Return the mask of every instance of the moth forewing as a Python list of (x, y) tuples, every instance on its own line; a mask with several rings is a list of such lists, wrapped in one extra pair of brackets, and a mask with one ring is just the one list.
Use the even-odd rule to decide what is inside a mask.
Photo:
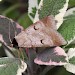
[(26, 29), (24, 30), (26, 31), (22, 31), (19, 35), (18, 34), (15, 38), (18, 43), (19, 47), (47, 47), (60, 46), (66, 44), (66, 42), (59, 32), (57, 32), (55, 28), (56, 28), (55, 24), (55, 20), (53, 20), (53, 18), (49, 16), (33, 24)]
[(48, 16), (41, 20), (44, 24), (50, 28), (55, 29), (53, 30), (57, 30), (56, 23), (56, 22), (53, 16), (51, 15), (52, 16)]

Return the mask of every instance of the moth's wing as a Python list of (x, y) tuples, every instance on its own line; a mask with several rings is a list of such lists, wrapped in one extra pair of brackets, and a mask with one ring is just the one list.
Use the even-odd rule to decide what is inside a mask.
[(53, 30), (57, 30), (56, 23), (56, 22), (53, 16), (49, 16), (45, 17), (45, 18), (41, 20), (44, 24), (50, 28), (55, 29)]
[(15, 38), (17, 42), (19, 47), (31, 47), (31, 42), (26, 33), (24, 32), (26, 31), (22, 31), (21, 33), (16, 36), (15, 37)]
[(44, 29), (45, 27), (42, 22), (38, 21), (40, 22), (37, 22), (34, 24), (30, 26), (24, 31), (22, 31), (19, 35), (18, 34), (15, 38), (17, 42), (19, 47), (42, 47), (43, 45), (41, 42), (41, 41), (45, 36), (46, 34), (43, 32), (42, 31), (43, 27)]
[(47, 47), (60, 46), (65, 44), (66, 43), (63, 37), (55, 30), (51, 28), (50, 28), (43, 23), (44, 22), (39, 21), (35, 23), (29, 27), (24, 31), (20, 33), (20, 34), (15, 37), (15, 38), (18, 43), (19, 47)]
[[(22, 31), (19, 35), (18, 34), (15, 38), (18, 43), (18, 46), (21, 47), (44, 47), (47, 46), (45, 47), (49, 46), (53, 46), (53, 40), (52, 42), (51, 37), (46, 34), (45, 29), (45, 25), (40, 21), (38, 22), (37, 22), (29, 27), (24, 31)], [(44, 45), (43, 42), (44, 39), (47, 39), (44, 41), (46, 41)]]
[(47, 29), (45, 30), (48, 35), (50, 36), (52, 41), (53, 41), (53, 45), (55, 46), (59, 46), (67, 44), (67, 43), (61, 34), (57, 31), (52, 29), (48, 30)]

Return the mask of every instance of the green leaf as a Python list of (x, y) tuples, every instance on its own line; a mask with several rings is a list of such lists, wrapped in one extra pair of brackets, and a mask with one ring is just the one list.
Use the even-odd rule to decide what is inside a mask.
[(32, 22), (28, 15), (29, 14), (24, 14), (18, 19), (18, 23), (25, 28), (26, 28), (32, 24)]
[(70, 0), (69, 3), (69, 8), (71, 8), (75, 6), (75, 0)]
[(20, 12), (16, 9), (17, 10), (14, 10), (8, 13), (6, 16), (14, 20), (18, 18), (20, 16)]
[(50, 15), (52, 15), (56, 18), (54, 19), (57, 20), (57, 25), (58, 27), (57, 28), (61, 25), (63, 21), (63, 17), (66, 11), (68, 6), (68, 1), (70, 0), (41, 0), (39, 4), (39, 6), (34, 19), (34, 22), (38, 21), (38, 20)]
[(2, 57), (6, 56), (6, 55), (1, 43), (0, 44), (1, 44), (0, 49), (0, 57)]
[(67, 55), (68, 55), (69, 62), (65, 65), (64, 66), (66, 69), (68, 71), (75, 74), (75, 48), (70, 48), (68, 51)]
[(29, 5), (28, 10), (28, 14), (31, 20), (33, 21), (33, 20), (35, 16), (36, 10), (37, 12), (38, 4), (40, 0), (29, 0)]
[(75, 44), (70, 44), (66, 46), (65, 45), (65, 49), (70, 48), (75, 48)]
[(74, 75), (70, 73), (71, 72), (66, 71), (64, 67), (60, 66), (62, 67), (56, 67), (51, 70), (53, 71), (46, 75), (51, 75), (49, 74), (56, 75)]
[(17, 74), (18, 66), (19, 64), (20, 66), (20, 64), (19, 60), (12, 58), (1, 58), (0, 61), (0, 65), (2, 65), (7, 64), (5, 66), (1, 67), (0, 68), (0, 74), (3, 75), (16, 75)]
[(69, 48), (67, 55), (68, 55), (69, 63), (75, 65), (75, 48)]
[[(6, 57), (4, 58), (0, 58), (0, 74), (3, 75), (18, 75), (18, 72), (21, 73), (19, 70), (22, 64), (21, 63), (20, 59), (16, 58), (10, 58)], [(28, 66), (24, 66), (26, 70), (26, 68)], [(22, 69), (23, 69), (23, 68), (22, 67)]]
[(30, 17), (31, 15), (34, 19), (37, 8), (35, 7), (33, 8), (32, 9), (32, 13), (28, 13), (30, 14)]
[[(75, 8), (73, 9), (68, 10), (64, 19), (64, 22), (63, 23), (58, 30), (62, 35), (67, 42), (67, 46), (71, 44), (75, 44), (74, 42), (75, 40)], [(70, 10), (71, 10), (71, 11), (70, 12)]]
[(66, 0), (43, 0), (43, 7), (42, 7), (40, 11), (39, 9), (39, 15), (40, 13), (39, 18), (41, 19), (45, 17), (46, 16), (51, 15), (55, 15), (59, 13), (59, 9), (63, 8), (63, 6), (66, 2)]
[(38, 6), (39, 4), (41, 0), (38, 0)]
[(74, 64), (75, 66), (75, 56), (73, 56), (73, 57), (69, 59), (69, 63)]
[(5, 10), (2, 14), (2, 15), (7, 16), (13, 18), (18, 17), (20, 14), (18, 10), (17, 9), (22, 5), (20, 4), (16, 4), (12, 6)]

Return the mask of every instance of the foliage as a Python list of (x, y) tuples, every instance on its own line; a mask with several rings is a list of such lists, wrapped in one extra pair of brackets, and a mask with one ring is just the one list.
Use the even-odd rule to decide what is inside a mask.
[[(0, 74), (3, 75), (23, 75), (21, 74), (28, 75), (49, 75), (49, 74), (53, 75), (63, 75), (63, 73), (67, 75), (71, 75), (75, 74), (75, 37), (75, 1), (73, 0), (36, 0), (29, 0), (27, 6), (27, 0), (17, 0), (9, 1), (11, 0), (6, 0), (1, 2), (0, 3)], [(61, 35), (62, 35), (61, 37), (65, 39), (67, 43), (63, 46), (62, 46), (63, 44), (53, 46), (49, 47), (49, 45), (47, 48), (43, 42), (43, 40), (40, 41), (43, 46), (28, 48), (28, 46), (26, 47), (22, 46), (23, 48), (20, 47), (18, 42), (21, 41), (20, 43), (22, 43), (22, 39), (24, 43), (26, 38), (28, 43), (30, 39), (34, 39), (34, 35), (32, 36), (30, 35), (36, 33), (40, 34), (43, 33), (42, 29), (41, 28), (40, 24), (44, 23), (43, 25), (48, 24), (52, 25), (50, 29), (53, 29), (50, 31), (48, 27), (41, 27), (43, 28), (44, 28), (44, 33), (46, 32), (46, 34), (51, 33), (51, 32), (55, 35), (57, 35), (53, 33), (58, 33), (58, 36), (54, 37), (55, 38)], [(48, 19), (52, 21), (50, 22), (48, 21), (46, 17), (48, 17), (49, 16), (54, 18)], [(26, 36), (26, 31), (24, 33), (24, 29), (27, 28), (26, 30), (29, 30), (29, 31)], [(40, 35), (36, 37), (37, 41), (36, 43), (39, 43), (39, 41), (37, 38), (42, 35)], [(18, 37), (18, 34), (21, 38), (17, 41), (16, 37)], [(48, 38), (52, 41), (53, 41), (53, 37), (51, 40), (52, 35)], [(58, 67), (55, 66), (61, 66), (62, 64), (64, 68)], [(40, 32), (35, 31), (37, 30), (38, 30), (37, 27), (39, 28)], [(32, 33), (32, 28), (35, 30)], [(23, 33), (25, 34), (21, 35), (19, 35)], [(13, 20), (9, 19), (10, 18), (12, 18)], [(68, 7), (68, 3), (69, 1), (69, 5)], [(34, 41), (36, 40), (32, 40), (32, 42)], [(18, 23), (14, 22), (17, 21)], [(55, 71), (55, 74), (54, 73), (53, 71)], [(47, 41), (45, 42), (49, 43)], [(71, 74), (72, 72), (74, 74)], [(7, 17), (4, 17), (5, 16), (7, 16)], [(55, 19), (56, 21), (53, 20)], [(37, 25), (38, 22), (38, 27)], [(53, 43), (55, 44), (54, 41)], [(28, 9), (28, 13), (27, 11)], [(45, 17), (46, 19), (44, 19)], [(48, 35), (44, 35), (46, 36)], [(67, 72), (68, 70), (69, 72)], [(71, 73), (69, 73), (70, 71)], [(40, 20), (41, 19), (43, 20)], [(62, 42), (62, 39), (61, 40)], [(59, 46), (61, 47), (58, 47)]]

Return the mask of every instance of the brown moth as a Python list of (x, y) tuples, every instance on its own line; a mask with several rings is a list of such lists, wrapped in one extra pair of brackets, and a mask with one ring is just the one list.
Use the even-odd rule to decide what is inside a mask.
[(54, 19), (53, 16), (49, 16), (33, 24), (26, 29), (24, 30), (26, 31), (23, 31), (15, 37), (15, 38), (17, 42), (19, 47), (47, 47), (60, 46), (66, 44), (66, 42), (59, 32), (57, 32), (56, 28), (56, 24)]

